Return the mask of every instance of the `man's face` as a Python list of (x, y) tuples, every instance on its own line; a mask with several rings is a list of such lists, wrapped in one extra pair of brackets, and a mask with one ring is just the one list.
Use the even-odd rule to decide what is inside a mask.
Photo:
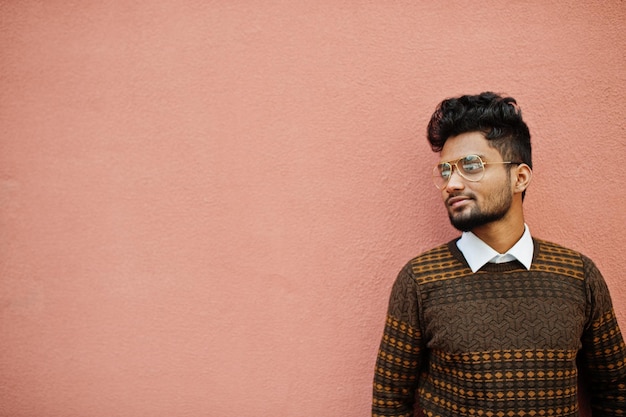
[[(485, 168), (484, 177), (478, 182), (469, 181), (458, 174), (457, 168), (453, 166), (453, 173), (448, 182), (441, 190), (443, 199), (451, 222), (454, 227), (462, 231), (471, 231), (478, 227), (503, 219), (510, 210), (513, 199), (513, 188), (510, 172), (506, 164), (486, 164)], [(503, 160), (498, 150), (489, 146), (488, 142), (480, 132), (469, 132), (448, 138), (440, 154), (440, 162), (446, 162), (455, 161), (468, 155), (478, 155), (485, 163), (492, 162), (502, 162)]]

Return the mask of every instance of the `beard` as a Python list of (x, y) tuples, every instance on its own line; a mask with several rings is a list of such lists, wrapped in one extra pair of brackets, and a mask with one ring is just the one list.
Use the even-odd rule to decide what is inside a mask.
[(448, 213), (451, 224), (457, 229), (463, 232), (467, 232), (484, 225), (500, 220), (508, 213), (512, 203), (513, 197), (509, 190), (502, 188), (502, 192), (492, 194), (491, 199), (485, 202), (487, 207), (481, 208), (475, 205), (468, 213), (461, 213), (455, 214), (449, 211)]

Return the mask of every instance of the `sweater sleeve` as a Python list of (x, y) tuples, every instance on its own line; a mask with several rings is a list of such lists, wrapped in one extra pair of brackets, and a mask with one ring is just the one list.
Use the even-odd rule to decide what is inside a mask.
[(590, 400), (593, 417), (607, 417), (626, 416), (626, 347), (616, 319), (607, 285), (599, 271), (590, 259), (584, 257), (587, 298), (587, 324), (582, 339), (582, 372), (591, 397)]
[(419, 320), (419, 308), (418, 289), (409, 264), (399, 274), (394, 284), (390, 297), (386, 321), (377, 359), (374, 379), (372, 413), (372, 417), (404, 417), (413, 416), (415, 397), (423, 351), (422, 344), (422, 337)]

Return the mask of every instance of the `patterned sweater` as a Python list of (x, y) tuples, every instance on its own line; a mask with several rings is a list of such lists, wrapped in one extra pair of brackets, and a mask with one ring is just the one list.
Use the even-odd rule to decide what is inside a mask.
[(376, 364), (372, 416), (413, 416), (415, 401), (427, 417), (483, 416), (488, 417), (578, 417), (578, 372), (589, 387), (593, 417), (626, 416), (626, 348), (615, 317), (609, 293), (601, 274), (589, 258), (558, 245), (534, 239), (534, 257), (531, 269), (527, 270), (517, 262), (487, 265), (473, 274), (454, 240), (414, 258), (402, 269), (392, 289), (386, 323)]

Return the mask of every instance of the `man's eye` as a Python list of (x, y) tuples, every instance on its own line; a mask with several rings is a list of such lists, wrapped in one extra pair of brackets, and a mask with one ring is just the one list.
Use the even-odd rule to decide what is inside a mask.
[(480, 160), (474, 157), (470, 158), (467, 158), (461, 161), (462, 163), (462, 168), (465, 172), (470, 173), (478, 171), (482, 169), (482, 164)]
[(468, 172), (476, 171), (477, 170), (481, 169), (481, 164), (479, 163), (473, 162), (469, 162), (471, 163), (467, 163), (463, 164), (463, 169)]

